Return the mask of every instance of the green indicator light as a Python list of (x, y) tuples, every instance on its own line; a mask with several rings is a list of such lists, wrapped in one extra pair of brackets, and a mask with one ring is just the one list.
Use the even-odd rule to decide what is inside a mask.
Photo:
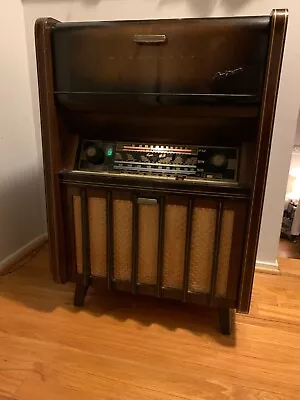
[(107, 152), (107, 156), (112, 156), (113, 152), (113, 150), (112, 149), (108, 149)]

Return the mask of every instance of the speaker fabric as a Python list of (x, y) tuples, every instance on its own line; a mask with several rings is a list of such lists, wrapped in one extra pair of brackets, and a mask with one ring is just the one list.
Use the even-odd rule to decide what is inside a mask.
[[(188, 267), (187, 290), (191, 293), (200, 293), (209, 294), (214, 286), (212, 278), (213, 271), (218, 209), (218, 201), (198, 200), (193, 201), (190, 232), (190, 247), (186, 250), (188, 209), (188, 199), (175, 196), (171, 196), (171, 201), (167, 197), (164, 208), (164, 221), (162, 235), (162, 288), (184, 290), (185, 261)], [(116, 281), (131, 282), (133, 270), (133, 246), (136, 246), (136, 281), (138, 285), (157, 285), (158, 279), (158, 260), (160, 217), (160, 203), (144, 204), (134, 204), (136, 197), (127, 196), (123, 198), (113, 197), (112, 204), (112, 249), (113, 271), (111, 278)], [(89, 196), (88, 201), (89, 251), (90, 268), (92, 276), (106, 278), (108, 261), (107, 246), (108, 235), (107, 218), (107, 202), (106, 197), (97, 197)], [(215, 296), (226, 297), (231, 262), (234, 228), (236, 226), (234, 206), (226, 207), (226, 202), (221, 215), (220, 241), (215, 280)], [(81, 203), (80, 196), (74, 195), (73, 200), (74, 228), (77, 273), (83, 273), (82, 228)], [(137, 207), (137, 223), (133, 219), (133, 207)], [(135, 222), (137, 227), (136, 239), (133, 243), (133, 229)]]
[(189, 290), (195, 292), (210, 292), (213, 259), (214, 241), (215, 237), (216, 215), (217, 215), (216, 208), (203, 208), (200, 203), (194, 207), (192, 221), (192, 232), (191, 239), (189, 275)]
[(113, 199), (113, 249), (114, 271), (114, 278), (118, 280), (127, 281), (131, 281), (132, 261), (132, 201), (120, 199)]
[(140, 204), (138, 211), (139, 215), (138, 240), (138, 282), (146, 284), (155, 285), (157, 281), (157, 270), (158, 248), (159, 222), (159, 205), (157, 204), (152, 205)]
[(93, 276), (103, 277), (107, 276), (107, 267), (106, 269), (107, 261), (107, 237), (106, 214), (106, 199), (97, 197), (89, 197), (88, 201), (89, 221), (89, 231), (90, 253), (90, 258), (91, 272)]

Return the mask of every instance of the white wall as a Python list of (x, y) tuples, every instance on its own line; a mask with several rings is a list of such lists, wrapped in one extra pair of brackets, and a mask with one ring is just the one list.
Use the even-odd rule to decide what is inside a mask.
[(51, 16), (63, 21), (80, 20), (144, 19), (149, 18), (194, 17), (252, 15), (269, 14), (272, 8), (290, 8), (290, 17), (288, 34), (276, 120), (270, 166), (260, 239), (258, 258), (260, 263), (276, 264), (277, 250), (288, 171), (296, 127), (300, 101), (300, 80), (298, 75), (300, 70), (299, 49), (300, 26), (299, 28), (300, 6), (300, 0), (156, 0), (28, 0), (23, 0), (31, 80), (36, 131), (36, 136), (40, 147), (39, 136), (38, 107), (34, 52), (33, 29), (35, 18), (42, 16)]
[(291, 159), (290, 167), (289, 172), (289, 176), (286, 193), (286, 201), (290, 200), (299, 200), (300, 198), (300, 149), (298, 148), (293, 151)]
[(35, 127), (33, 122), (29, 75), (24, 22), (23, 7), (21, 0), (11, 0), (5, 4), (5, 17), (1, 18), (0, 33), (0, 52), (1, 56), (0, 69), (0, 174), (0, 267), (2, 261), (41, 234), (45, 231), (44, 209), (42, 205), (41, 186), (38, 174), (37, 146), (35, 139)]

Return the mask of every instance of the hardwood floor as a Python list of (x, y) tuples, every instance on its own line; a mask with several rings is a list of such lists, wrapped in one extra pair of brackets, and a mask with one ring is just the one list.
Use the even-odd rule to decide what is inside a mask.
[(300, 278), (300, 259), (283, 258), (279, 258), (278, 261), (280, 266), (280, 270), (283, 275), (288, 276), (298, 276), (296, 277)]
[(72, 306), (73, 284), (63, 286), (53, 283), (48, 272), (48, 256), (47, 245), (22, 268), (0, 279), (0, 400), (85, 400), (155, 400), (242, 399), (276, 400), (300, 399), (300, 276), (287, 276), (288, 265), (283, 275), (256, 274), (251, 311), (250, 315), (236, 315), (236, 331), (232, 337), (223, 337), (217, 330), (217, 318), (205, 310), (186, 310), (184, 306), (176, 306), (149, 299), (135, 299), (130, 296), (94, 295), (90, 290), (85, 309), (77, 310)]
[(285, 258), (300, 259), (300, 246), (298, 242), (296, 243), (292, 241), (285, 239), (280, 239), (278, 251), (278, 257), (281, 258)]

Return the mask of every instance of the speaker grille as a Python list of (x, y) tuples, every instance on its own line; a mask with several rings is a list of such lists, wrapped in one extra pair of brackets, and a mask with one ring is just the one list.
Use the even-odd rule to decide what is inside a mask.
[(113, 253), (114, 265), (114, 278), (120, 280), (127, 281), (131, 281), (132, 261), (132, 202), (129, 200), (125, 200), (115, 199), (113, 202), (113, 237), (114, 249)]
[(163, 275), (163, 285), (166, 287), (182, 289), (183, 285), (185, 252), (186, 229), (187, 209), (187, 206), (179, 205), (167, 204), (165, 210), (165, 220), (164, 243)]
[[(130, 287), (135, 291), (135, 284), (155, 286), (160, 281), (160, 289), (177, 289), (185, 292), (185, 299), (189, 292), (208, 294), (208, 298), (234, 296), (233, 285), (227, 293), (229, 274), (235, 257), (239, 257), (233, 242), (233, 236), (237, 237), (240, 225), (242, 232), (245, 221), (241, 221), (236, 210), (241, 210), (241, 203), (238, 207), (232, 202), (222, 204), (216, 201), (195, 200), (192, 204), (187, 198), (167, 197), (165, 201), (149, 204), (137, 204), (129, 198), (121, 198), (112, 196), (112, 203), (108, 203), (105, 197), (88, 197), (88, 223), (89, 241), (85, 241), (90, 246), (89, 260), (91, 275), (106, 278), (109, 264), (109, 279), (131, 283)], [(77, 273), (83, 273), (82, 202), (80, 196), (73, 195), (74, 229)], [(107, 226), (107, 215), (112, 215), (112, 221), (111, 226)], [(112, 204), (111, 214), (107, 214)], [(159, 289), (151, 293), (159, 293)], [(160, 237), (163, 243), (158, 243)], [(220, 226), (219, 232), (215, 230)]]
[(205, 208), (196, 205), (193, 210), (190, 258), (189, 291), (210, 292), (213, 256), (216, 220), (216, 209), (210, 208)]
[(106, 222), (106, 198), (101, 198), (91, 197), (88, 199), (89, 221), (89, 229), (90, 251), (90, 257), (91, 271), (92, 275), (97, 276), (104, 277), (107, 275), (107, 271), (106, 267), (107, 263), (106, 246), (107, 241)]
[(220, 240), (219, 260), (218, 267), (217, 279), (216, 288), (216, 294), (219, 296), (225, 296), (227, 288), (228, 275), (229, 271), (231, 250), (232, 244), (233, 231), (234, 221), (234, 210), (224, 210), (222, 221), (221, 235)]
[(138, 246), (138, 282), (148, 284), (156, 284), (157, 280), (157, 269), (158, 247), (158, 243), (159, 211), (159, 204), (154, 205), (139, 205), (139, 211)]

